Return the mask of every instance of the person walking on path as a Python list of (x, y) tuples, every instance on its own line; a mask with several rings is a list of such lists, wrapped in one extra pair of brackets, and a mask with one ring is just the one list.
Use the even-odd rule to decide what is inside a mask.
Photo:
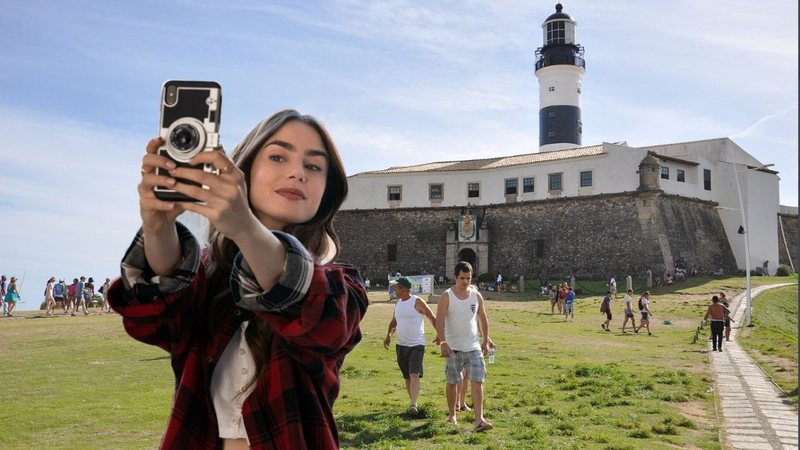
[(634, 313), (632, 307), (632, 298), (633, 290), (629, 288), (624, 298), (624, 321), (622, 327), (622, 333), (626, 333), (625, 329), (629, 319), (631, 321), (634, 332), (636, 331), (636, 325)]
[(468, 262), (460, 261), (455, 266), (454, 274), (456, 279), (455, 285), (448, 289), (442, 294), (437, 307), (436, 319), (437, 339), (440, 344), (441, 355), (445, 357), (446, 394), (448, 406), (448, 423), (457, 424), (456, 408), (458, 386), (462, 381), (463, 371), (466, 367), (470, 379), (476, 431), (481, 432), (493, 428), (492, 424), (485, 420), (483, 404), (484, 388), (483, 384), (486, 374), (486, 368), (483, 356), (488, 353), (490, 343), (488, 319), (485, 310), (483, 296), (470, 284), (473, 273), (472, 267)]
[(605, 322), (601, 323), (601, 328), (606, 331), (610, 331), (610, 323), (612, 319), (611, 303), (611, 299), (612, 291), (608, 289), (606, 295), (603, 299), (601, 305), (600, 312), (605, 314), (606, 318)]
[(638, 307), (640, 311), (641, 315), (641, 319), (639, 328), (634, 331), (638, 334), (642, 328), (646, 328), (648, 332), (648, 335), (652, 335), (651, 331), (649, 327), (649, 320), (653, 315), (649, 309), (649, 291), (645, 291), (639, 299)]
[(384, 346), (387, 350), (391, 342), (391, 337), (396, 331), (397, 337), (396, 350), (397, 362), (403, 376), (410, 402), (407, 412), (410, 416), (417, 416), (419, 412), (417, 402), (420, 390), (420, 379), (423, 375), (423, 362), (425, 351), (425, 341), (424, 318), (428, 318), (435, 329), (436, 325), (436, 318), (427, 304), (423, 299), (415, 295), (411, 294), (412, 282), (408, 277), (401, 277), (396, 280), (395, 292), (398, 298), (394, 309), (394, 313), (388, 327), (387, 334), (384, 340)]
[(7, 310), (4, 314), (8, 317), (13, 317), (13, 311), (15, 310), (17, 303), (21, 299), (20, 295), (20, 291), (18, 286), (16, 277), (12, 276), (9, 281), (4, 298), (6, 304)]
[(730, 342), (731, 341), (730, 337), (731, 333), (731, 322), (735, 322), (731, 316), (730, 311), (730, 305), (725, 293), (720, 291), (719, 296), (719, 300), (722, 305), (726, 308), (725, 329), (724, 333), (726, 341)]
[(719, 302), (719, 297), (715, 295), (712, 298), (712, 304), (709, 306), (703, 319), (704, 321), (710, 319), (710, 324), (712, 335), (712, 345), (713, 351), (717, 351), (722, 352), (722, 340), (725, 321), (728, 316), (728, 309)]

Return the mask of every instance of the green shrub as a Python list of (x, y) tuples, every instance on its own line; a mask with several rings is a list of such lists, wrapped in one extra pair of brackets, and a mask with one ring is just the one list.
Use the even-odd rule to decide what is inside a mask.
[(477, 281), (478, 282), (489, 283), (493, 283), (494, 279), (492, 275), (488, 273), (483, 273), (478, 276)]
[(785, 264), (780, 264), (776, 270), (776, 276), (788, 276), (794, 273), (790, 266), (789, 266)]

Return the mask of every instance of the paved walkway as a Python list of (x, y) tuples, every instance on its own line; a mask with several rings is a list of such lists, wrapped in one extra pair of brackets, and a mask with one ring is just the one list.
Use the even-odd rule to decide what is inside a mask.
[[(709, 353), (715, 376), (715, 382), (726, 436), (724, 442), (726, 448), (737, 449), (798, 449), (798, 414), (791, 402), (784, 399), (782, 393), (739, 345), (736, 341), (740, 325), (745, 321), (746, 301), (745, 292), (732, 299), (731, 308), (734, 312), (735, 322), (731, 331), (731, 342), (724, 341), (724, 352), (711, 352), (711, 341), (708, 342)], [(752, 299), (765, 290), (790, 284), (779, 284), (752, 288), (751, 294)]]

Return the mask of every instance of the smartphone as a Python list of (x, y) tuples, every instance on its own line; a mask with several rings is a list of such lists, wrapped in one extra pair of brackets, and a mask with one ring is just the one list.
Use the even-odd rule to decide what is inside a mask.
[[(165, 82), (162, 87), (160, 111), (159, 135), (165, 143), (156, 152), (171, 159), (180, 167), (187, 167), (211, 173), (219, 173), (212, 164), (190, 165), (188, 161), (201, 152), (214, 151), (219, 145), (219, 134), (221, 107), (221, 86), (215, 81), (187, 81), (171, 80)], [(156, 186), (154, 190), (157, 198), (168, 201), (198, 201), (164, 186)], [(177, 182), (196, 185), (208, 189), (208, 187), (183, 178), (177, 178)], [(168, 175), (167, 171), (158, 167), (156, 173), (160, 175)]]

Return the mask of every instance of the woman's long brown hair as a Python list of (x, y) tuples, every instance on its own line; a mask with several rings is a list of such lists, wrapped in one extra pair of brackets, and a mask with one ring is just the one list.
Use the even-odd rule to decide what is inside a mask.
[[(331, 261), (338, 255), (340, 244), (332, 223), (335, 215), (347, 195), (347, 178), (338, 152), (329, 134), (317, 119), (308, 115), (303, 115), (294, 110), (283, 110), (260, 122), (232, 151), (231, 157), (236, 166), (244, 172), (248, 195), (251, 191), (251, 171), (254, 160), (270, 138), (289, 122), (298, 121), (307, 124), (316, 130), (320, 137), (328, 157), (328, 169), (325, 188), (319, 208), (313, 218), (303, 224), (293, 224), (282, 230), (295, 236), (318, 260), (325, 255), (331, 255)], [(234, 258), (239, 251), (235, 243), (209, 224), (209, 242), (211, 246), (211, 263), (208, 284), (208, 293), (214, 293), (210, 303), (209, 326), (212, 333), (217, 329), (215, 320), (225, 316), (217, 312), (221, 309), (233, 307), (230, 289), (230, 276)], [(272, 331), (268, 323), (254, 316), (245, 332), (246, 341), (252, 353), (256, 366), (254, 377), (248, 382), (248, 387), (257, 381), (263, 372), (270, 357), (269, 352), (272, 335)]]

